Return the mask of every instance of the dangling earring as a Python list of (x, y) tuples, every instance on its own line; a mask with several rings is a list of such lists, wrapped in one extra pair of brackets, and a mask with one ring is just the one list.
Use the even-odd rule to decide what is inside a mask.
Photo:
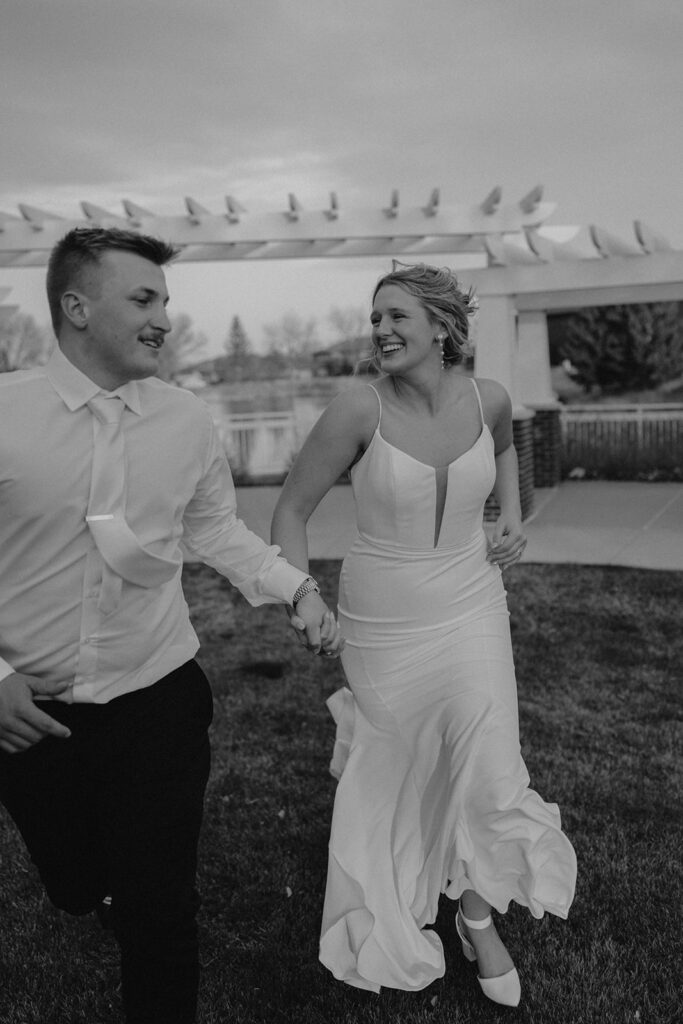
[(436, 340), (439, 342), (441, 355), (441, 368), (443, 371), (446, 367), (444, 353), (444, 347), (445, 335), (441, 333), (436, 336)]

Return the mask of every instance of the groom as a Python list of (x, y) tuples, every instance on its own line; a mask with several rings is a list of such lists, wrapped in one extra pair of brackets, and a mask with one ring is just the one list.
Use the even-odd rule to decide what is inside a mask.
[(195, 1020), (198, 980), (195, 872), (203, 796), (209, 772), (208, 728), (213, 710), (208, 682), (194, 658), (198, 645), (181, 588), (180, 538), (191, 552), (228, 578), (253, 605), (278, 601), (294, 607), (310, 649), (334, 653), (340, 644), (337, 628), (312, 579), (288, 563), (236, 518), (234, 485), (206, 405), (193, 396), (154, 377), (169, 325), (164, 267), (176, 251), (157, 239), (118, 229), (83, 228), (71, 231), (53, 248), (47, 272), (47, 294), (58, 344), (47, 366), (0, 376), (0, 800), (17, 824), (52, 902), (72, 914), (88, 913), (111, 901), (111, 925), (121, 951), (122, 993), (128, 1024), (192, 1024)]

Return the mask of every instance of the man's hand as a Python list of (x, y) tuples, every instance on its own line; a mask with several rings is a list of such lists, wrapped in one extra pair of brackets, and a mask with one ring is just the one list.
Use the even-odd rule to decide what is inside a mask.
[(313, 591), (302, 598), (297, 602), (296, 609), (290, 616), (290, 622), (297, 633), (301, 643), (314, 653), (330, 657), (335, 657), (339, 655), (344, 645), (334, 614), (317, 593)]
[(0, 680), (0, 749), (7, 753), (17, 753), (25, 750), (49, 735), (61, 738), (68, 738), (71, 734), (69, 729), (42, 711), (34, 702), (34, 696), (38, 695), (50, 698), (62, 693), (68, 688), (69, 683), (49, 683), (32, 676), (14, 673)]

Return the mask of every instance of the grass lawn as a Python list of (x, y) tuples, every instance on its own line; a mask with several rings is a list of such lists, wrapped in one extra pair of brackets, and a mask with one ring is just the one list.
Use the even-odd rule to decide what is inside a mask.
[[(344, 682), (339, 663), (312, 657), (290, 640), (284, 612), (275, 606), (253, 609), (222, 579), (200, 565), (185, 568), (186, 593), (202, 644), (200, 660), (214, 686), (213, 765), (200, 853), (202, 980), (200, 1024), (495, 1024), (498, 1020), (531, 1024), (670, 1024), (683, 1018), (681, 973), (681, 742), (679, 690), (683, 655), (683, 574), (609, 568), (524, 565), (507, 575), (519, 687), (522, 746), (534, 787), (548, 800), (557, 801), (580, 863), (576, 900), (567, 923), (547, 916), (539, 923), (514, 906), (500, 927), (522, 977), (523, 999), (518, 1010), (497, 1008), (480, 994), (475, 968), (462, 959), (456, 944), (452, 909), (444, 899), (436, 924), (447, 951), (447, 976), (417, 995), (390, 991), (377, 996), (337, 983), (316, 960), (334, 782), (327, 770), (334, 730), (323, 700)], [(0, 811), (0, 1024), (111, 1024), (119, 1020), (116, 947), (93, 919), (74, 920), (49, 908), (11, 822)], [(335, 592), (339, 563), (323, 561), (312, 566), (329, 597)]]

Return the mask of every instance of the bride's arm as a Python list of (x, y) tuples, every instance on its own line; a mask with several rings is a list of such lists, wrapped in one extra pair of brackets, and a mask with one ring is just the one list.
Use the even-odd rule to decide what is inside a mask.
[(490, 424), (495, 447), (496, 478), (493, 492), (500, 508), (500, 514), (495, 524), (491, 539), (488, 560), (502, 569), (518, 561), (527, 543), (523, 531), (520, 499), (517, 455), (513, 443), (513, 428), (511, 400), (505, 388), (493, 381), (486, 381), (482, 390), (487, 420)]
[(330, 404), (317, 422), (303, 446), (284, 484), (274, 512), (271, 529), (271, 542), (280, 546), (283, 555), (290, 563), (308, 572), (308, 549), (306, 527), (309, 518), (321, 500), (369, 443), (377, 417), (377, 400), (368, 387), (359, 385), (337, 396)]

